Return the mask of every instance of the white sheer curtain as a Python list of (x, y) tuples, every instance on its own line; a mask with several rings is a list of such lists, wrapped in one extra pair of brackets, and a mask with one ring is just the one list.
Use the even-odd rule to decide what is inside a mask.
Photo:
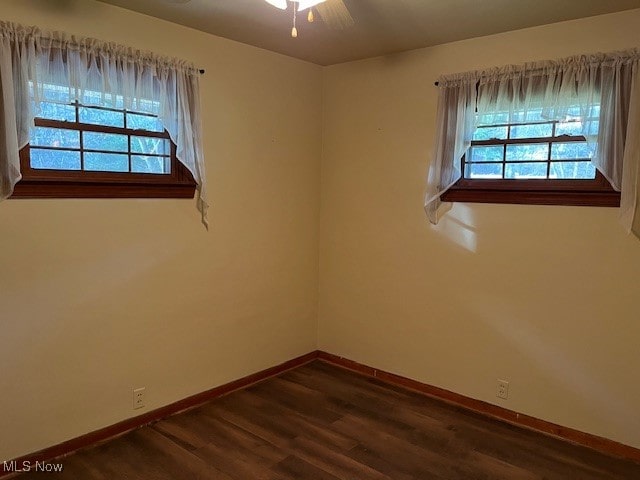
[(29, 142), (29, 133), (32, 120), (28, 87), (28, 70), (31, 60), (35, 58), (33, 42), (24, 28), (0, 22), (0, 201), (12, 195), (14, 185), (21, 179), (20, 169), (19, 150)]
[[(81, 38), (58, 32), (44, 32), (35, 27), (27, 27), (11, 23), (0, 22), (0, 87), (2, 94), (0, 133), (0, 199), (11, 195), (14, 185), (20, 178), (18, 150), (29, 142), (29, 131), (42, 101), (64, 103), (78, 101), (83, 104), (122, 108), (157, 115), (177, 147), (177, 159), (189, 169), (197, 183), (197, 204), (203, 223), (207, 226), (207, 204), (199, 96), (199, 71), (195, 66), (184, 61), (163, 57), (124, 46), (88, 38)], [(44, 88), (51, 85), (64, 87), (55, 89)]]
[(448, 209), (449, 205), (444, 205), (440, 200), (440, 196), (461, 178), (461, 159), (470, 146), (476, 126), (475, 108), (476, 104), (476, 88), (478, 76), (472, 73), (453, 75), (439, 79), (439, 94), (437, 115), (436, 140), (434, 159), (429, 170), (427, 194), (425, 202), (425, 210), (431, 222), (436, 224), (443, 213)]
[[(621, 52), (576, 56), (554, 61), (535, 62), (522, 65), (501, 67), (483, 71), (447, 76), (440, 79), (440, 93), (436, 137), (436, 153), (430, 167), (425, 208), (430, 220), (435, 223), (440, 205), (439, 198), (461, 175), (459, 165), (477, 125), (490, 124), (497, 114), (509, 123), (527, 120), (534, 114), (546, 120), (562, 120), (570, 117), (579, 120), (581, 129), (592, 151), (592, 163), (621, 194), (621, 220), (627, 229), (640, 237), (640, 220), (638, 215), (640, 179), (640, 131), (638, 127), (640, 110), (640, 80), (638, 72), (640, 49)], [(472, 123), (459, 110), (462, 106), (447, 100), (459, 96), (467, 97), (473, 84), (472, 100), (467, 102), (468, 114), (476, 119)]]

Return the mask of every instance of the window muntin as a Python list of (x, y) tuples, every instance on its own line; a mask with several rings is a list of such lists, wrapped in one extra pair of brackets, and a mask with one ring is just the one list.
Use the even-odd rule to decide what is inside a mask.
[(63, 105), (43, 102), (30, 136), (31, 169), (45, 169), (134, 173), (171, 174), (171, 142), (168, 135), (155, 115), (124, 110), (93, 106), (83, 106), (76, 102), (70, 105)]
[[(177, 159), (175, 146), (157, 116), (159, 103), (139, 99), (136, 104), (145, 111), (133, 111), (124, 109), (122, 97), (102, 95), (105, 106), (75, 102), (69, 104), (59, 103), (69, 92), (59, 85), (46, 85), (39, 93), (39, 108), (36, 112), (35, 124), (30, 133), (30, 144), (20, 151), (23, 180), (16, 185), (14, 196), (81, 197), (193, 197), (195, 185), (192, 175)], [(85, 91), (81, 98), (96, 103), (102, 98), (98, 92)]]
[[(581, 180), (592, 180), (596, 178), (596, 171), (591, 162), (592, 152), (583, 134), (583, 121), (575, 109), (569, 109), (574, 115), (569, 115), (563, 120), (545, 120), (539, 110), (512, 115), (515, 121), (508, 122), (508, 114), (485, 115), (482, 124), (475, 130), (470, 149), (462, 160), (463, 178), (474, 180), (490, 179), (495, 180), (539, 179), (554, 180), (566, 179)], [(592, 117), (587, 119), (590, 134), (597, 135), (599, 107), (595, 105), (591, 110)]]
[(545, 118), (541, 109), (531, 109), (526, 112), (493, 112), (478, 116), (478, 126), (473, 136), (470, 148), (461, 160), (462, 178), (440, 198), (444, 201), (461, 201), (470, 202), (618, 206), (620, 196), (591, 163), (592, 152), (583, 133), (590, 135), (598, 135), (600, 106), (595, 104), (583, 111), (578, 107), (568, 107), (566, 116), (560, 120), (550, 120)]

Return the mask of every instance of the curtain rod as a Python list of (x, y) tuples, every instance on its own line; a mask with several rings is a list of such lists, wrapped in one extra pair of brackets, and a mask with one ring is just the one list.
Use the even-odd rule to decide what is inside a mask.
[[(513, 65), (508, 65), (500, 67), (494, 67), (487, 69), (468, 73), (472, 73), (484, 78), (488, 75), (492, 75), (498, 71), (499, 75), (501, 71), (508, 67), (510, 71), (525, 72), (528, 74), (538, 74), (543, 72), (549, 68), (563, 68), (566, 63), (579, 66), (594, 65), (600, 67), (611, 63), (628, 62), (636, 60), (640, 57), (640, 49), (635, 48), (624, 50), (620, 50), (607, 53), (601, 53), (577, 55), (567, 57), (555, 60), (548, 60), (529, 62)], [(440, 82), (436, 81), (433, 85), (438, 86)]]

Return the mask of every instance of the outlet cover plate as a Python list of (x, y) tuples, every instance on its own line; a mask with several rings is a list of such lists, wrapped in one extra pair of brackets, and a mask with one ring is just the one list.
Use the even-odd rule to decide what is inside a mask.
[(497, 392), (496, 394), (498, 398), (507, 399), (508, 399), (509, 389), (509, 382), (505, 380), (498, 379), (497, 382)]
[(133, 409), (139, 409), (144, 407), (145, 405), (145, 387), (141, 387), (133, 390)]

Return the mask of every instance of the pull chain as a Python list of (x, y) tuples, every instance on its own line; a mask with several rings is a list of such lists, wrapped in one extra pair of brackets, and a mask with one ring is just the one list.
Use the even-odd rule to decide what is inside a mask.
[(292, 38), (297, 38), (298, 34), (296, 26), (297, 12), (297, 7), (296, 9), (297, 2), (292, 2), (293, 6), (293, 27), (291, 33)]

